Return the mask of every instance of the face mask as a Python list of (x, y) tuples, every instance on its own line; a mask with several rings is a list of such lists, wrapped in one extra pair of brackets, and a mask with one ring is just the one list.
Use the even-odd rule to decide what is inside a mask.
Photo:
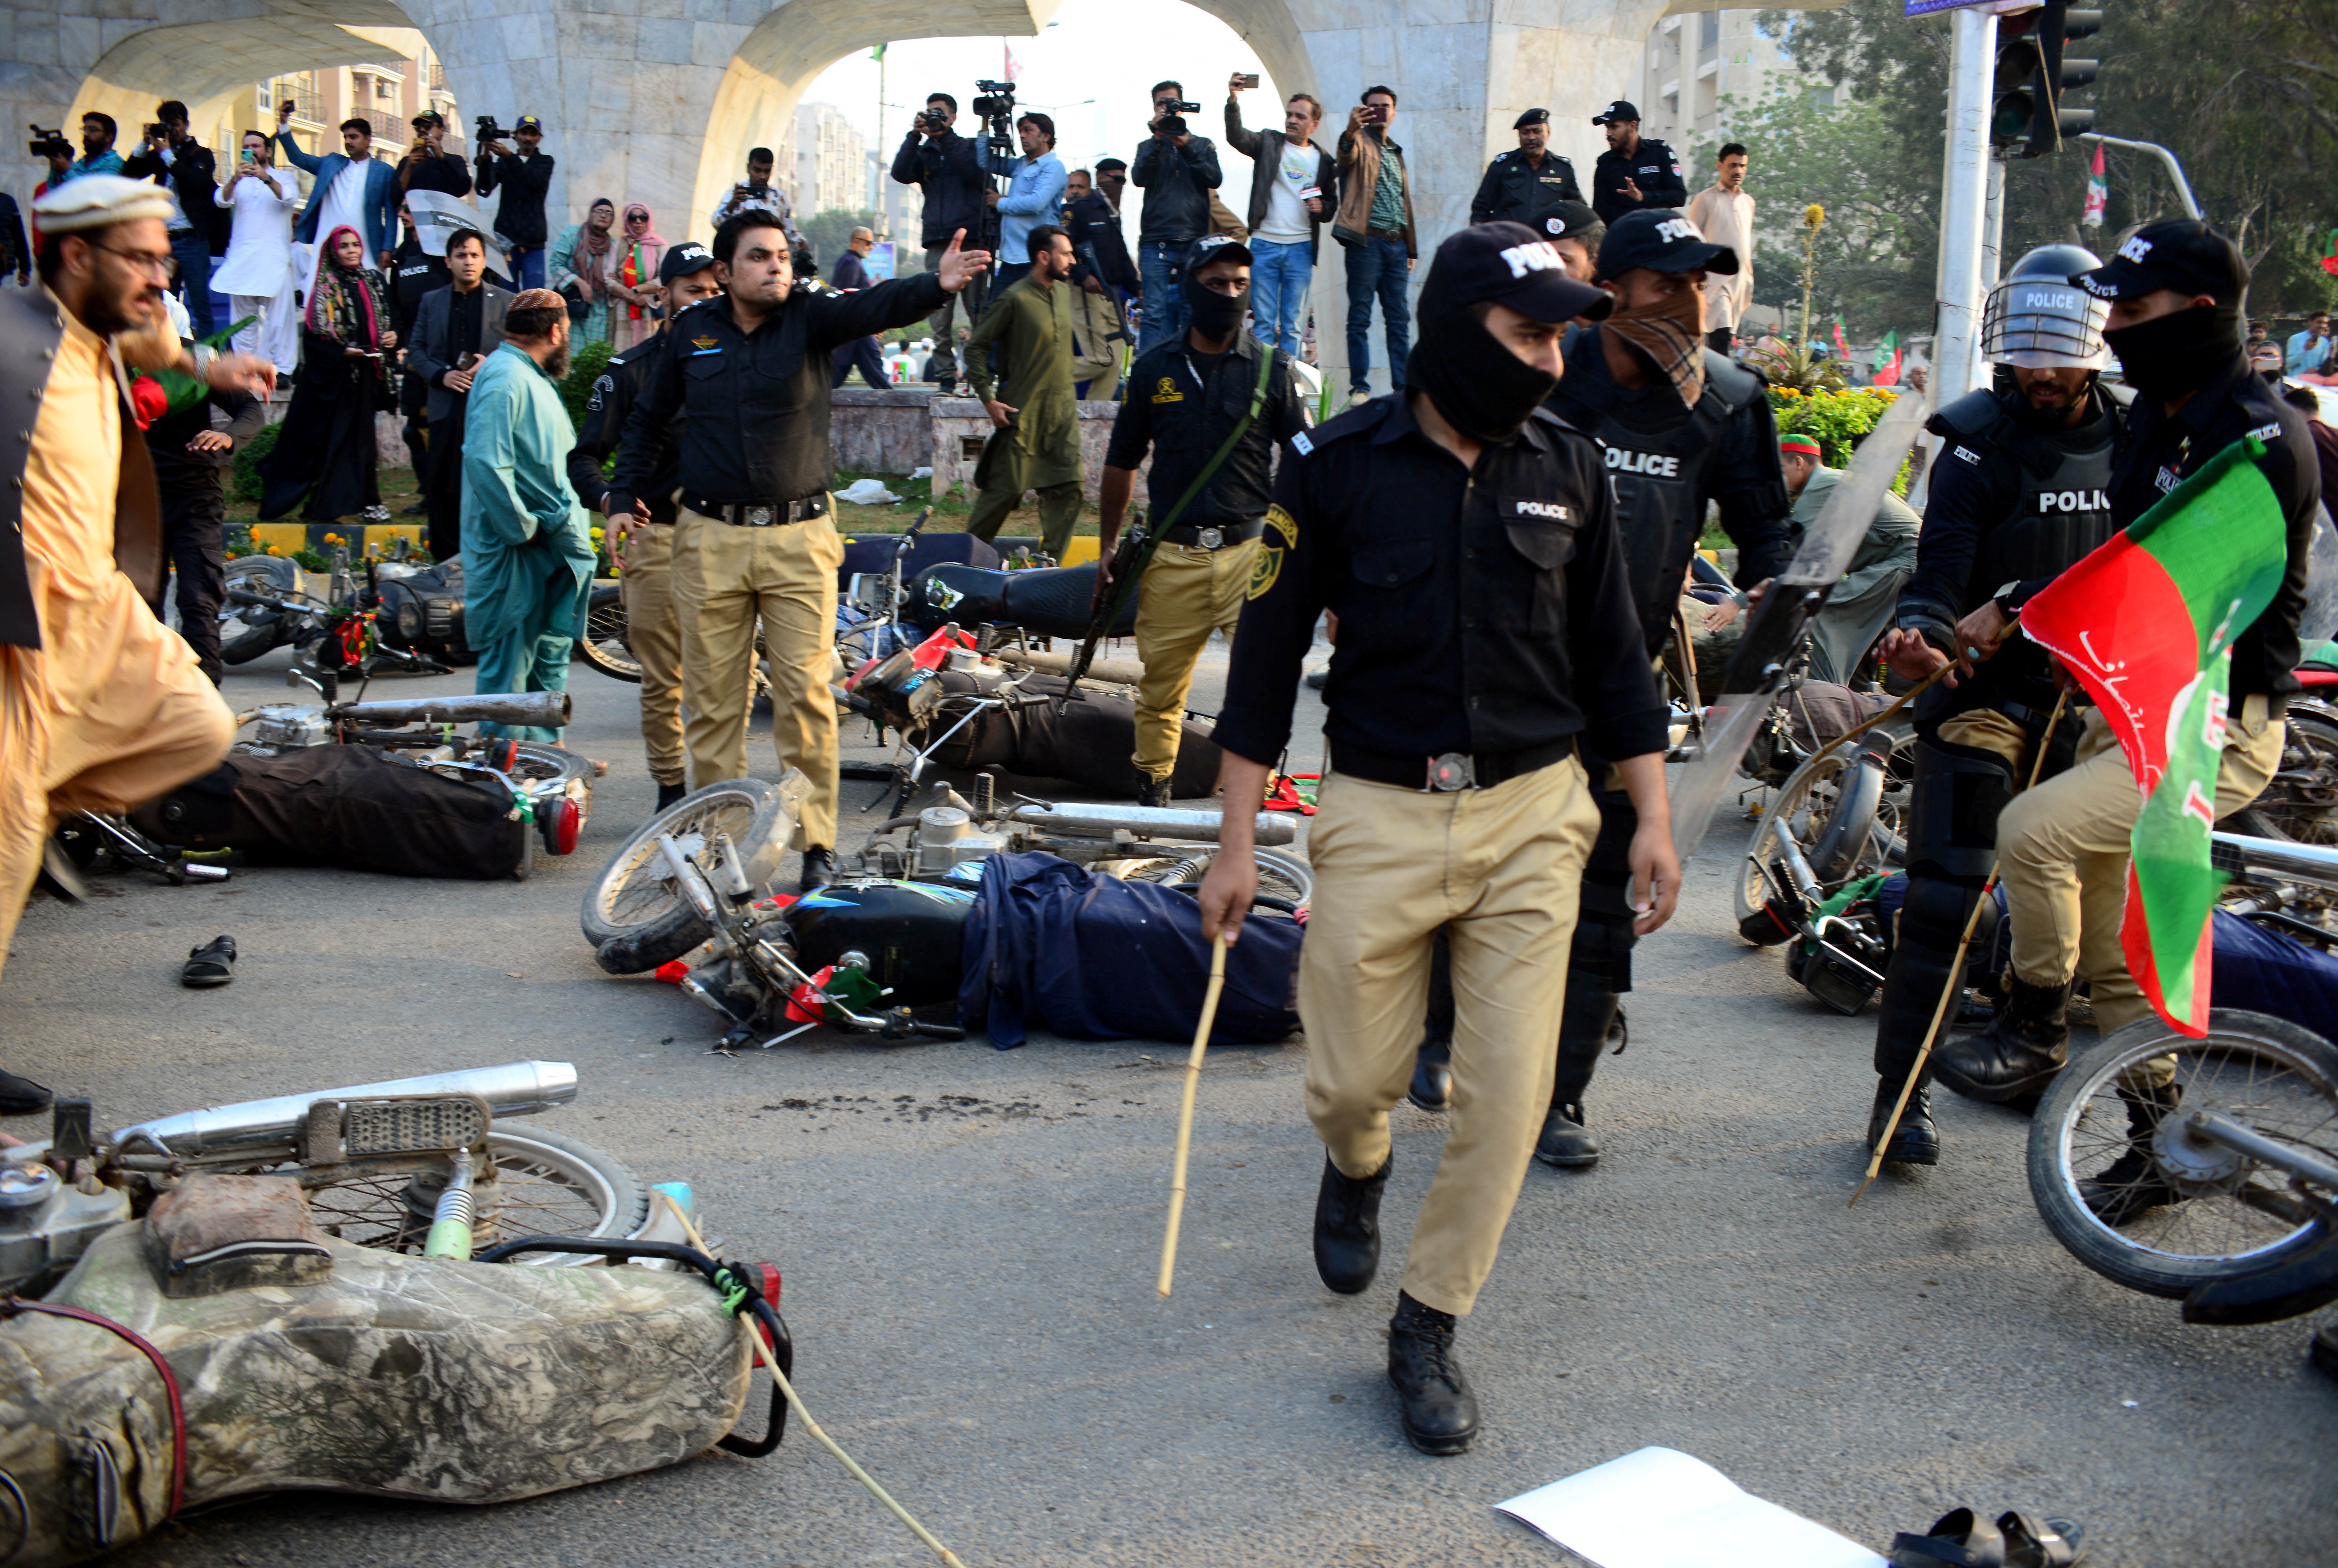
[(2107, 344), (2119, 360), (2126, 379), (2142, 396), (2163, 403), (2201, 387), (2227, 372), (2241, 357), (2238, 309), (2233, 306), (2214, 305), (2184, 309), (2103, 334)]
[(1493, 337), (1469, 306), (1445, 299), (1433, 274), (1420, 300), (1420, 332), (1407, 359), (1407, 383), (1423, 389), (1447, 421), (1465, 435), (1488, 445), (1503, 445), (1516, 438), (1533, 411), (1557, 385), (1556, 378), (1523, 360)]
[(1603, 325), (1639, 349), (1659, 373), (1666, 377), (1687, 407), (1694, 407), (1703, 396), (1702, 352), (1704, 333), (1703, 290), (1694, 285), (1668, 298), (1648, 305), (1614, 310)]
[(1189, 278), (1184, 280), (1183, 291), (1189, 309), (1191, 326), (1205, 338), (1219, 339), (1232, 336), (1240, 327), (1248, 301), (1247, 291), (1231, 297), (1205, 287)]

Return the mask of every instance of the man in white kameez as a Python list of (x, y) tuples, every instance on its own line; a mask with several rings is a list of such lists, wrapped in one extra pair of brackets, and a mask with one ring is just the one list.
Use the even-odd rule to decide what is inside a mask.
[(260, 132), (244, 132), (237, 164), (213, 200), (233, 214), (229, 250), (211, 280), (213, 290), (231, 296), (230, 321), (258, 316), (260, 319), (236, 335), (231, 345), (237, 352), (268, 358), (286, 378), (297, 368), (300, 345), (298, 292), (301, 280), (294, 272), (292, 230), (300, 199), (295, 175), (274, 165), (272, 140)]
[(322, 240), (344, 225), (356, 230), (365, 248), (362, 265), (379, 269), (392, 246), (398, 197), (395, 169), (372, 156), (370, 122), (354, 116), (341, 124), (342, 152), (319, 155), (307, 153), (290, 138), (289, 105), (279, 105), (277, 141), (292, 164), (310, 173), (316, 181), (295, 229), (294, 238), (315, 252), (300, 280), (304, 292), (312, 287)]
[(1691, 197), (1685, 214), (1709, 243), (1729, 246), (1740, 260), (1739, 270), (1731, 276), (1707, 271), (1703, 286), (1708, 347), (1728, 355), (1736, 329), (1752, 300), (1755, 200), (1743, 189), (1750, 158), (1743, 144), (1730, 142), (1719, 150), (1715, 183)]

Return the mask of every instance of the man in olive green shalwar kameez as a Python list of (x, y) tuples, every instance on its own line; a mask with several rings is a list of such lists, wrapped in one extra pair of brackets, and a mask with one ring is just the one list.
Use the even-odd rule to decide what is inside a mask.
[[(1045, 549), (1060, 562), (1076, 524), (1081, 501), (1081, 455), (1077, 403), (1075, 392), (1070, 272), (1075, 260), (1070, 240), (1062, 229), (1045, 225), (1031, 230), (1031, 270), (992, 300), (972, 332), (963, 360), (977, 395), (987, 406), (996, 428), (976, 469), (977, 496), (967, 532), (987, 542), (993, 539), (1027, 489), (1038, 492)], [(1004, 370), (1003, 384), (993, 388), (988, 351), (995, 342)]]

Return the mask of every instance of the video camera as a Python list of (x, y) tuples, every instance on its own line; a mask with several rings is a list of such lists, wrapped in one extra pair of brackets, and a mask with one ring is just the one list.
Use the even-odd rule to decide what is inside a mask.
[(483, 147), (489, 143), (512, 140), (516, 133), (498, 125), (495, 115), (487, 114), (475, 117), (475, 144)]
[(1011, 83), (980, 80), (976, 84), (979, 95), (973, 99), (971, 106), (975, 113), (987, 120), (1002, 122), (1011, 119), (1015, 110), (1014, 87)]
[(1201, 113), (1203, 105), (1194, 102), (1177, 101), (1163, 105), (1157, 112), (1164, 116), (1158, 128), (1161, 133), (1172, 138), (1187, 133), (1189, 129), (1183, 116), (1188, 113)]
[(74, 151), (73, 143), (64, 137), (61, 128), (44, 129), (34, 123), (27, 127), (34, 133), (28, 146), (31, 155), (35, 158), (44, 159), (62, 153), (71, 155)]

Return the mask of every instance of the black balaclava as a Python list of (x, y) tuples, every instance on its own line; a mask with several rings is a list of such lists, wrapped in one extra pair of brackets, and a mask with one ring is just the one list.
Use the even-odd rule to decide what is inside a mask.
[(1459, 300), (1434, 267), (1420, 293), (1417, 311), (1419, 332), (1407, 361), (1407, 383), (1426, 392), (1440, 414), (1457, 429), (1482, 444), (1503, 445), (1516, 438), (1531, 415), (1557, 385), (1557, 379), (1521, 359), (1490, 334), (1472, 305)]
[(2144, 397), (2161, 404), (2202, 387), (2229, 372), (2243, 358), (2238, 304), (2219, 302), (2184, 309), (2104, 333), (2105, 342), (2119, 360), (2126, 381)]
[(1231, 337), (1239, 330), (1250, 299), (1247, 284), (1240, 294), (1229, 296), (1207, 288), (1195, 278), (1195, 270), (1188, 269), (1182, 273), (1181, 289), (1189, 310), (1191, 326), (1204, 338), (1214, 340)]

